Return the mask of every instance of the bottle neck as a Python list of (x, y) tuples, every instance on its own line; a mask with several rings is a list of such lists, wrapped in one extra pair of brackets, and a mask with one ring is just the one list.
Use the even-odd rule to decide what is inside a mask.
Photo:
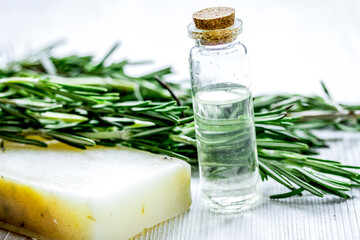
[(237, 39), (236, 37), (233, 41), (229, 42), (222, 43), (216, 44), (207, 44), (209, 43), (202, 41), (204, 40), (198, 40), (200, 39), (195, 40), (195, 46), (203, 49), (210, 50), (214, 50), (229, 49), (234, 47), (235, 45), (235, 44), (239, 43), (238, 37)]

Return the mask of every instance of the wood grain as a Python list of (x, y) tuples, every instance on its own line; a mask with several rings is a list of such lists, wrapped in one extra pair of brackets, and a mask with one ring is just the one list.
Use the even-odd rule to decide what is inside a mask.
[(0, 229), (0, 240), (31, 240), (31, 238), (27, 237), (14, 233), (10, 232), (6, 230)]

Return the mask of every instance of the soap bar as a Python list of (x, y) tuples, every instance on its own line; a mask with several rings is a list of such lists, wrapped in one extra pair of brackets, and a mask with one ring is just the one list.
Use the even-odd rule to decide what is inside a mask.
[(5, 152), (0, 152), (0, 227), (39, 239), (84, 240), (115, 240), (128, 239), (157, 224), (171, 218), (188, 210), (191, 204), (190, 183), (190, 166), (184, 161), (147, 152), (124, 147), (107, 148), (103, 147), (94, 147), (87, 150), (78, 150), (67, 146), (61, 143), (51, 143), (48, 148), (39, 148), (17, 144), (7, 143)]

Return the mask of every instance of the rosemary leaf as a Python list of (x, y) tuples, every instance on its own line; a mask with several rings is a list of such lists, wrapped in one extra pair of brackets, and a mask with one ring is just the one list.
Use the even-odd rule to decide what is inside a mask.
[(95, 146), (96, 144), (93, 140), (80, 136), (75, 135), (61, 132), (52, 131), (48, 131), (47, 133), (46, 131), (46, 135), (53, 137), (53, 138), (67, 142), (69, 142), (77, 145), (86, 146)]
[(276, 199), (287, 198), (301, 194), (305, 189), (303, 188), (300, 188), (293, 190), (289, 192), (281, 194), (273, 195), (270, 196), (270, 199)]
[(43, 142), (38, 140), (32, 139), (27, 138), (16, 135), (12, 135), (4, 133), (0, 133), (0, 137), (1, 139), (9, 141), (14, 142), (31, 145), (42, 147), (47, 147), (47, 144)]

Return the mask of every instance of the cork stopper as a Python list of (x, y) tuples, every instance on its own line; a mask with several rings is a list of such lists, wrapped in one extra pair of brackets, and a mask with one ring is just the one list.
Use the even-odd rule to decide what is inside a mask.
[(193, 14), (193, 22), (188, 25), (188, 31), (189, 37), (195, 40), (199, 43), (203, 45), (217, 45), (229, 43), (233, 42), (242, 31), (242, 20), (235, 18), (235, 9), (228, 7), (212, 7), (214, 8), (209, 8), (198, 11)]
[(211, 7), (213, 8), (208, 8), (198, 11), (193, 14), (193, 19), (195, 24), (198, 29), (207, 30), (213, 30), (227, 28), (233, 25), (235, 21), (235, 9), (230, 7)]

